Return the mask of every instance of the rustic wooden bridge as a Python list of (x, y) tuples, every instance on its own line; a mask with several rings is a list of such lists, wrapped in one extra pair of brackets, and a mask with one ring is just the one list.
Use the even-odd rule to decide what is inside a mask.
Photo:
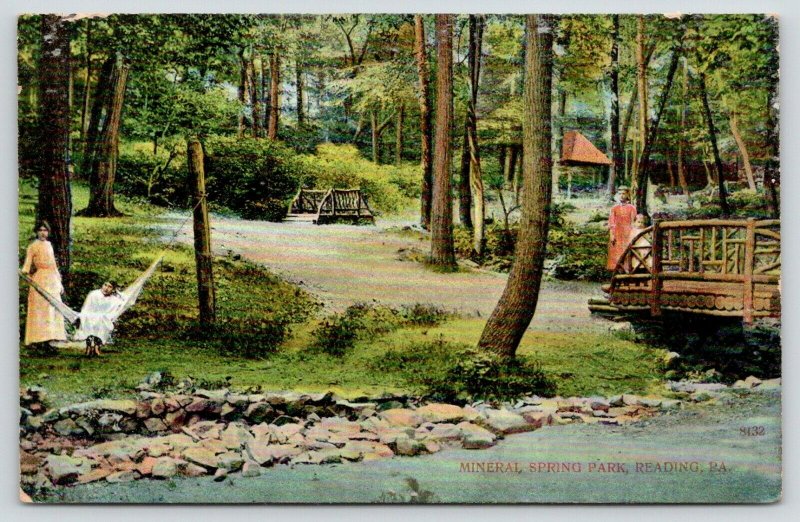
[(321, 190), (301, 189), (293, 200), (286, 221), (311, 221), (316, 224), (324, 224), (344, 221), (359, 222), (365, 221), (374, 223), (374, 216), (365, 198), (360, 189), (337, 189)]
[(608, 313), (647, 312), (656, 318), (664, 311), (683, 312), (725, 317), (741, 317), (745, 323), (751, 323), (755, 318), (780, 315), (781, 306), (780, 293), (781, 262), (780, 253), (780, 222), (776, 220), (713, 220), (665, 221), (657, 222), (634, 237), (614, 270), (610, 284), (603, 287), (608, 296), (607, 300), (591, 299), (588, 306), (593, 312)]

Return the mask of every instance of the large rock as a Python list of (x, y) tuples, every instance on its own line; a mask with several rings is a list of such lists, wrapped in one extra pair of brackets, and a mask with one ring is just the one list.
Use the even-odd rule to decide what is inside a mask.
[(391, 458), (394, 454), (391, 448), (387, 445), (371, 441), (350, 441), (341, 449), (350, 452), (358, 452), (362, 460), (375, 460), (383, 458)]
[(153, 478), (159, 478), (163, 479), (170, 478), (176, 475), (178, 471), (178, 461), (170, 457), (159, 457), (156, 461), (153, 466), (151, 473)]
[(68, 406), (60, 410), (60, 414), (73, 414), (82, 415), (89, 412), (103, 412), (101, 411), (115, 412), (127, 415), (135, 415), (137, 410), (137, 401), (125, 399), (102, 399)]
[(199, 447), (187, 448), (182, 454), (182, 458), (191, 463), (197, 464), (209, 469), (216, 469), (218, 466), (218, 460), (215, 453), (207, 448)]
[(225, 447), (232, 450), (239, 450), (245, 446), (249, 441), (254, 439), (254, 437), (244, 425), (237, 423), (230, 423), (222, 432), (220, 436), (220, 440)]
[(409, 409), (395, 408), (379, 412), (378, 416), (382, 419), (388, 422), (391, 426), (400, 427), (408, 427), (415, 428), (423, 422), (423, 418), (414, 411)]
[(465, 421), (458, 424), (457, 427), (460, 429), (461, 433), (462, 446), (466, 449), (481, 449), (493, 446), (496, 442), (496, 436), (491, 432), (477, 425)]
[(277, 416), (272, 406), (267, 402), (259, 402), (257, 403), (250, 404), (245, 412), (245, 416), (251, 423), (256, 424), (268, 421), (276, 417)]
[(260, 476), (261, 472), (259, 468), (259, 464), (251, 460), (247, 460), (243, 465), (242, 469), (242, 473), (241, 473), (243, 477), (255, 477)]
[(76, 481), (78, 476), (88, 473), (91, 469), (91, 464), (89, 460), (79, 457), (72, 457), (65, 455), (49, 455), (46, 459), (45, 467), (54, 484), (65, 484)]
[(55, 423), (53, 427), (56, 432), (60, 435), (65, 436), (80, 436), (84, 434), (85, 430), (79, 426), (78, 426), (76, 422), (69, 418), (65, 418)]
[(402, 435), (396, 439), (393, 446), (396, 454), (406, 456), (412, 456), (417, 455), (426, 451), (425, 443), (407, 435)]
[(140, 476), (138, 472), (134, 470), (127, 470), (125, 471), (120, 471), (109, 474), (106, 478), (106, 481), (110, 483), (117, 483), (130, 482), (135, 480), (139, 478)]
[(415, 411), (425, 422), (440, 423), (456, 423), (465, 419), (465, 413), (463, 408), (455, 405), (434, 403), (419, 408)]
[(361, 426), (356, 422), (352, 422), (342, 418), (336, 417), (330, 417), (321, 419), (320, 426), (325, 429), (331, 432), (345, 435), (349, 437), (349, 436), (358, 434), (361, 430)]
[(156, 417), (152, 417), (144, 420), (144, 424), (148, 431), (153, 432), (162, 432), (168, 430), (167, 426), (162, 419)]
[(497, 434), (507, 434), (518, 433), (527, 431), (531, 431), (537, 427), (533, 424), (529, 423), (522, 415), (506, 410), (485, 410), (486, 417), (479, 422), (493, 432)]
[(41, 457), (35, 454), (29, 453), (25, 451), (20, 451), (20, 470), (22, 475), (31, 475), (38, 472), (43, 461)]
[(231, 451), (221, 454), (217, 456), (218, 468), (231, 472), (235, 472), (242, 468), (244, 460), (240, 453)]

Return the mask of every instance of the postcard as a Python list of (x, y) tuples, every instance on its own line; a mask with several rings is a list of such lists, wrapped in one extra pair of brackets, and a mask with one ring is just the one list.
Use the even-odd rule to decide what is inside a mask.
[(129, 14), (27, 14), (18, 17), (19, 429), (20, 499), (32, 503), (508, 504), (525, 503), (774, 503), (782, 498), (781, 363), (781, 252), (777, 18), (766, 14)]

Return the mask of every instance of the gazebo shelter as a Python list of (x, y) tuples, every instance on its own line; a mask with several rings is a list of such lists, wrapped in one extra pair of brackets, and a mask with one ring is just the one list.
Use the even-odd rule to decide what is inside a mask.
[(584, 135), (577, 131), (568, 131), (563, 135), (561, 157), (559, 162), (561, 166), (567, 167), (568, 181), (567, 197), (571, 198), (572, 176), (574, 167), (585, 168), (592, 168), (593, 177), (599, 171), (593, 167), (609, 167), (613, 162), (602, 152), (589, 141)]

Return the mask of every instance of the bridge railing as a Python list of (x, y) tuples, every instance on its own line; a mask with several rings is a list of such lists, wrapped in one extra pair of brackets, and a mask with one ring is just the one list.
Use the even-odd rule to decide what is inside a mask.
[[(780, 256), (780, 222), (776, 220), (733, 220), (714, 219), (708, 220), (667, 221), (657, 222), (635, 236), (617, 264), (611, 281), (611, 290), (647, 286), (649, 293), (649, 305), (652, 315), (660, 315), (662, 304), (662, 290), (665, 281), (692, 281), (737, 283), (741, 285), (741, 305), (742, 315), (747, 323), (752, 320), (754, 309), (754, 289), (757, 284), (777, 285), (780, 278), (781, 261)], [(691, 292), (691, 284), (686, 284), (687, 292)]]

